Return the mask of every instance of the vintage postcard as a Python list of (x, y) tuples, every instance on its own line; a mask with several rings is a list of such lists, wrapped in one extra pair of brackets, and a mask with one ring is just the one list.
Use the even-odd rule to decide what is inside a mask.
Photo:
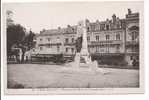
[(77, 94), (121, 94), (144, 93), (144, 61), (143, 56), (144, 44), (144, 20), (143, 11), (144, 6), (143, 1), (106, 1), (102, 2), (55, 2), (21, 3), (3, 3), (2, 37), (3, 45), (2, 52), (4, 84), (4, 90), (5, 94)]

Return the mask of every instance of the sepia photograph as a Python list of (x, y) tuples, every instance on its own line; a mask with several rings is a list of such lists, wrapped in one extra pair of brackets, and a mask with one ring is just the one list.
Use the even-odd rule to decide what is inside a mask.
[(27, 3), (3, 3), (3, 39), (3, 55), (4, 71), (5, 93), (8, 94), (84, 94), (100, 94), (123, 93), (143, 93), (144, 88), (144, 72), (142, 49), (143, 51), (143, 37), (144, 33), (143, 18), (143, 2), (139, 1), (114, 1), (108, 2), (49, 2)]

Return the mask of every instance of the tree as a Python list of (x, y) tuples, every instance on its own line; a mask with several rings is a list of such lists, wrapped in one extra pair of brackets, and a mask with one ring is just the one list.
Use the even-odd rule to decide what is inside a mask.
[(17, 25), (13, 24), (11, 26), (10, 24), (7, 28), (7, 54), (11, 54), (11, 50), (13, 46), (14, 45), (18, 46), (23, 40), (25, 36), (25, 28), (20, 25), (21, 24), (15, 24)]
[(35, 34), (30, 30), (29, 34), (25, 36), (25, 38), (23, 42), (25, 43), (23, 43), (27, 48), (27, 50), (29, 50), (33, 48), (34, 46), (34, 41), (33, 40), (35, 36)]
[(13, 13), (11, 10), (8, 10), (6, 11), (6, 15), (7, 19), (6, 17), (7, 27), (10, 25), (14, 24), (12, 19)]
[(26, 34), (23, 39), (21, 43), (20, 43), (18, 47), (21, 48), (22, 52), (22, 60), (20, 61), (24, 62), (24, 56), (26, 51), (32, 49), (34, 46), (34, 41), (33, 41), (35, 34), (30, 30), (29, 34)]
[(24, 61), (24, 55), (26, 51), (31, 49), (32, 47), (33, 49), (34, 44), (33, 39), (35, 35), (35, 34), (30, 30), (29, 34), (26, 34), (26, 29), (22, 26), (19, 24), (15, 24), (13, 20), (12, 19), (13, 12), (9, 10), (6, 12), (7, 16), (6, 20), (7, 22), (7, 55), (11, 57), (13, 55), (18, 55), (19, 52), (15, 52), (17, 51), (12, 49), (12, 48), (16, 48), (21, 49), (22, 53), (22, 57), (21, 61)]

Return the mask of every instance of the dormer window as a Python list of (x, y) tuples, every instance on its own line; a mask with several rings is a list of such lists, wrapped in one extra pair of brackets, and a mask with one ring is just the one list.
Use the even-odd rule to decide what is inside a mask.
[(106, 30), (109, 30), (109, 25), (106, 25)]
[(101, 30), (105, 30), (105, 24), (101, 24), (100, 27)]

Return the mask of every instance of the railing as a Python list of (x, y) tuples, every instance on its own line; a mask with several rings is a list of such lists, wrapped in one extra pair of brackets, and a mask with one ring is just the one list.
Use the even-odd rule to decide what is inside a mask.
[(37, 44), (40, 46), (45, 46), (58, 45), (62, 45), (62, 43), (44, 43), (42, 44)]
[(88, 45), (97, 45), (110, 44), (119, 44), (124, 43), (120, 40), (110, 40), (108, 41), (94, 41), (88, 42)]
[(128, 41), (127, 40), (126, 45), (135, 45), (139, 44), (139, 41)]
[(74, 42), (68, 43), (65, 42), (64, 45), (75, 45), (75, 43)]

